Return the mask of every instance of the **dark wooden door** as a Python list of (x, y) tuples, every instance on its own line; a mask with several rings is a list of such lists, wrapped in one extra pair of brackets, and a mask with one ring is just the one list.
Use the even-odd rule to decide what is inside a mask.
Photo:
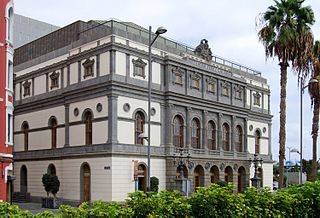
[(91, 187), (90, 180), (90, 172), (84, 172), (84, 191), (83, 189), (84, 193), (84, 201), (90, 202), (88, 201), (92, 200), (90, 198), (90, 187), (91, 189), (90, 185)]

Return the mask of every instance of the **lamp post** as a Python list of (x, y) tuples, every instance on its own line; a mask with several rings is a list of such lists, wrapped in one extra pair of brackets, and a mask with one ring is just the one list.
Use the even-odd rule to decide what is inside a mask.
[(254, 177), (250, 179), (252, 183), (252, 187), (253, 186), (257, 188), (261, 188), (261, 179), (262, 178), (258, 177), (258, 169), (259, 165), (261, 168), (262, 166), (263, 161), (262, 158), (258, 158), (258, 155), (256, 154), (254, 154), (254, 159), (250, 161), (253, 163), (254, 167)]
[(303, 82), (301, 80), (300, 83), (300, 173), (299, 178), (300, 176), (299, 184), (302, 184), (302, 173), (303, 165), (302, 161), (303, 149), (303, 131), (302, 127), (303, 121), (303, 113), (302, 109), (303, 101), (303, 96), (304, 90), (308, 87), (310, 83), (318, 83), (318, 80), (316, 79), (311, 79), (309, 82), (309, 84), (305, 86), (303, 86)]
[(156, 34), (154, 38), (152, 40), (152, 28), (153, 27), (149, 26), (149, 35), (148, 54), (149, 58), (148, 59), (148, 147), (147, 151), (148, 155), (148, 172), (147, 187), (147, 191), (150, 191), (150, 158), (151, 134), (151, 94), (152, 74), (152, 55), (151, 48), (155, 41), (158, 37), (159, 35), (163, 34), (168, 31), (163, 27), (159, 27), (156, 31), (155, 34)]

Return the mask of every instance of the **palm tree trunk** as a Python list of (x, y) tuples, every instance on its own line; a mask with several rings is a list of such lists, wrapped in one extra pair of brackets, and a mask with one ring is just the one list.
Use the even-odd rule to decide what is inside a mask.
[(281, 87), (280, 96), (280, 121), (279, 142), (279, 188), (283, 188), (284, 186), (284, 164), (285, 154), (286, 134), (286, 96), (287, 76), (287, 71), (288, 63), (286, 62), (280, 62), (281, 75), (280, 82)]
[(319, 125), (319, 99), (316, 97), (314, 101), (313, 114), (313, 122), (312, 129), (313, 147), (313, 151), (312, 168), (311, 177), (311, 181), (315, 181), (317, 178), (317, 144)]

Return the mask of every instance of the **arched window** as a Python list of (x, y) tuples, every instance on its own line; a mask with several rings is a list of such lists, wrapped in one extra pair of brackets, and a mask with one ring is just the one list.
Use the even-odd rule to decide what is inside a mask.
[(173, 145), (177, 147), (183, 147), (183, 120), (181, 116), (177, 115), (178, 116), (175, 116), (173, 123)]
[(257, 130), (255, 133), (255, 154), (260, 154), (260, 140), (261, 136), (260, 131)]
[(51, 164), (48, 166), (47, 173), (51, 175), (56, 175), (56, 169), (54, 165), (55, 164)]
[(139, 144), (142, 145), (145, 143), (143, 142), (144, 138), (142, 137), (138, 137), (143, 133), (144, 133), (145, 116), (144, 115), (141, 111), (138, 111), (135, 115), (135, 144)]
[(7, 24), (7, 39), (12, 41), (13, 29), (13, 9), (11, 6), (8, 11)]
[(223, 124), (222, 133), (223, 147), (225, 151), (230, 151), (230, 129), (228, 124), (226, 123)]
[(241, 152), (243, 151), (242, 147), (243, 147), (242, 145), (243, 135), (241, 126), (238, 125), (235, 130), (235, 144), (236, 150), (237, 152)]
[(213, 121), (209, 121), (207, 129), (207, 145), (208, 149), (215, 150), (217, 149), (216, 144), (216, 130), (215, 123)]
[(23, 122), (22, 127), (22, 131), (24, 135), (24, 151), (28, 151), (28, 140), (29, 142), (28, 138), (29, 130), (29, 126), (27, 122)]
[(57, 121), (55, 117), (51, 117), (53, 118), (50, 118), (49, 123), (49, 127), (51, 130), (51, 147), (52, 149), (56, 148), (57, 144)]
[(89, 111), (86, 111), (84, 115), (85, 131), (85, 141), (86, 145), (88, 145), (92, 144), (92, 123), (93, 117), (92, 112), (88, 110)]
[(200, 123), (198, 119), (196, 118), (194, 118), (191, 123), (191, 144), (193, 148), (201, 149), (200, 148)]

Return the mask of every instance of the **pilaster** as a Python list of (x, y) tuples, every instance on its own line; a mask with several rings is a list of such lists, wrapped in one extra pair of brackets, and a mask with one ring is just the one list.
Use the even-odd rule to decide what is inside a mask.
[(69, 113), (70, 115), (69, 110), (69, 106), (71, 106), (67, 103), (63, 106), (65, 106), (65, 145), (63, 146), (67, 147), (70, 146), (69, 137)]
[(107, 143), (118, 143), (118, 121), (118, 96), (113, 94), (112, 94), (108, 96), (108, 139)]

